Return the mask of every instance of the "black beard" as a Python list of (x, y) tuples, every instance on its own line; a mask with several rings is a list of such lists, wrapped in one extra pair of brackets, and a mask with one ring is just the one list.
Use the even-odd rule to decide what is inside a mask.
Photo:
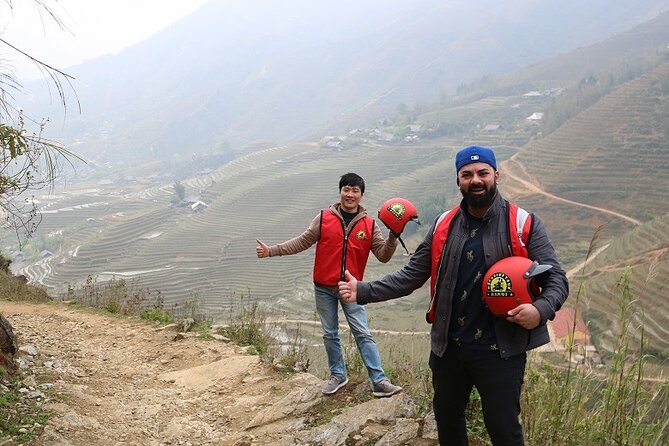
[(474, 195), (461, 189), (460, 191), (464, 198), (466, 204), (473, 209), (480, 209), (485, 208), (491, 204), (495, 197), (497, 192), (495, 183), (489, 189), (485, 189), (484, 195)]

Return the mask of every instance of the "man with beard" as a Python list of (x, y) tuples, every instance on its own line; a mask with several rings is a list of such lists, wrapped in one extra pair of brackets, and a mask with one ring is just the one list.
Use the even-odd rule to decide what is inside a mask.
[[(439, 216), (407, 265), (400, 270), (376, 281), (362, 283), (348, 273), (338, 287), (343, 300), (363, 304), (406, 296), (431, 279), (432, 304), (426, 318), (432, 323), (430, 363), (434, 392), (433, 405), (440, 445), (468, 445), (465, 412), (474, 385), (480, 394), (485, 425), (494, 445), (524, 445), (520, 421), (520, 396), (526, 361), (526, 352), (550, 341), (545, 322), (552, 318), (568, 296), (568, 282), (541, 220), (502, 198), (497, 189), (499, 173), (494, 152), (487, 147), (469, 146), (456, 153), (457, 183), (463, 196), (460, 206)], [(513, 247), (519, 244), (523, 246), (523, 256), (552, 267), (537, 278), (542, 292), (532, 303), (521, 304), (509, 311), (505, 317), (494, 317), (486, 307), (482, 295), (482, 278), (490, 267), (503, 258), (518, 254)], [(521, 238), (521, 228), (526, 232)]]

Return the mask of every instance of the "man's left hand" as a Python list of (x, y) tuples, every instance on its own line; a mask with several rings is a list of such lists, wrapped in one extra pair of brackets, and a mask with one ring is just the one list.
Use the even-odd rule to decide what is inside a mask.
[(535, 328), (541, 323), (541, 317), (537, 308), (531, 304), (522, 304), (506, 313), (508, 314), (507, 321), (518, 324), (524, 328), (530, 330)]

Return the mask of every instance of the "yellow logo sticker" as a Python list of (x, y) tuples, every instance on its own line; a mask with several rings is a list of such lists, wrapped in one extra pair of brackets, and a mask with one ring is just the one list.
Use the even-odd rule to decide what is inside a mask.
[(487, 291), (486, 293), (488, 297), (512, 297), (516, 294), (512, 290), (512, 284), (510, 279), (505, 273), (499, 272), (492, 275), (487, 282)]
[(405, 207), (402, 203), (398, 202), (393, 202), (387, 209), (389, 212), (399, 219), (401, 219), (405, 213), (406, 211)]
[(365, 231), (363, 230), (358, 230), (356, 234), (356, 238), (359, 239), (363, 240), (367, 239), (367, 235)]

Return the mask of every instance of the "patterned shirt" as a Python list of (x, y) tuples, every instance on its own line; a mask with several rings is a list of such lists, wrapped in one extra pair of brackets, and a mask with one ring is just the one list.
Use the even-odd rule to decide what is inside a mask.
[(467, 217), (469, 236), (465, 242), (459, 269), (452, 305), (452, 311), (448, 337), (459, 345), (478, 350), (496, 350), (497, 348), (492, 316), (484, 303), (482, 295), (482, 282), (486, 269), (482, 235), (487, 227), (482, 220), (465, 213)]

